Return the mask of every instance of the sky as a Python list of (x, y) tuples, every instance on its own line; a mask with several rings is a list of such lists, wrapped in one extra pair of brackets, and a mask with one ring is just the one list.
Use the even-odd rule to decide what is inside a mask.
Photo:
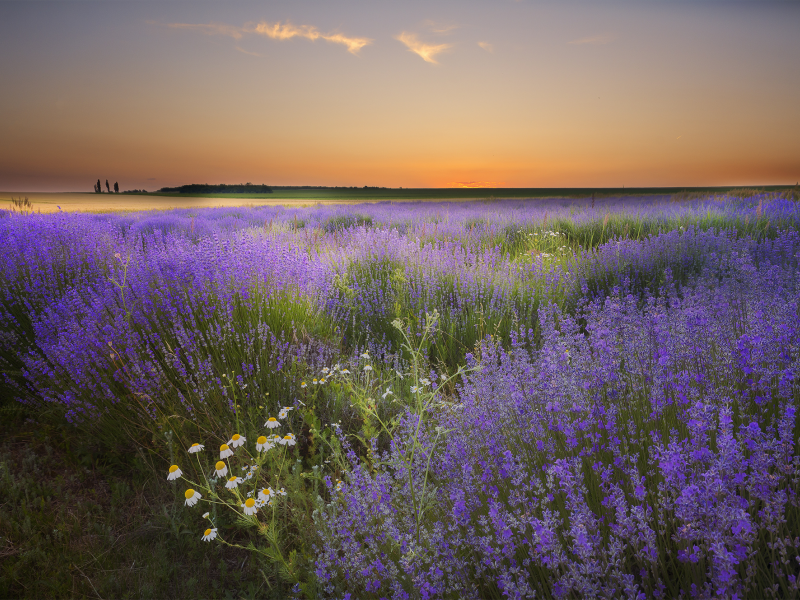
[(192, 183), (413, 187), (612, 187), (794, 184), (800, 177), (800, 1), (629, 0), (619, 1), (453, 0), (297, 0), (293, 1), (1, 0), (0, 11), (0, 191), (91, 191), (96, 179), (118, 181), (121, 189), (149, 189)]

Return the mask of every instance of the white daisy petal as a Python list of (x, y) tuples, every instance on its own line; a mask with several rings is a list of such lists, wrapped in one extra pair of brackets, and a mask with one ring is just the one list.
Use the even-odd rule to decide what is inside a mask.
[(190, 507), (195, 505), (203, 497), (200, 493), (190, 488), (186, 490), (185, 495), (185, 505)]

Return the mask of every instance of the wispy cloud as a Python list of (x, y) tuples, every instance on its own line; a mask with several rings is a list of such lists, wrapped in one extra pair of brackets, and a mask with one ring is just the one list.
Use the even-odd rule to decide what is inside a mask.
[(247, 55), (258, 57), (262, 57), (262, 55), (258, 53), (246, 50), (239, 46), (236, 46), (235, 49), (240, 52)]
[(347, 36), (341, 33), (321, 33), (315, 26), (303, 25), (297, 26), (287, 21), (286, 23), (276, 22), (272, 24), (265, 21), (259, 23), (254, 26), (253, 31), (258, 34), (263, 35), (278, 40), (285, 40), (297, 37), (305, 38), (313, 41), (319, 39), (334, 43), (341, 44), (347, 47), (347, 50), (353, 54), (357, 54), (363, 47), (370, 44), (373, 40), (368, 38)]
[(244, 34), (242, 29), (231, 25), (220, 23), (197, 24), (175, 23), (170, 23), (165, 26), (174, 29), (180, 29), (198, 31), (208, 35), (219, 35), (228, 36), (238, 40), (242, 38)]
[[(308, 25), (295, 25), (287, 21), (283, 23), (279, 22), (271, 23), (263, 21), (258, 23), (249, 23), (242, 27), (219, 23), (197, 24), (175, 23), (166, 24), (170, 28), (197, 31), (210, 35), (223, 35), (238, 40), (249, 34), (261, 35), (277, 40), (286, 40), (298, 37), (313, 40), (322, 39), (329, 42), (344, 45), (350, 53), (356, 54), (365, 46), (372, 43), (372, 39), (360, 37), (350, 37), (338, 32), (322, 33), (316, 27)], [(237, 47), (236, 49), (247, 54), (256, 54)]]
[(571, 41), (570, 40), (569, 44), (576, 45), (599, 45), (606, 44), (614, 40), (614, 36), (606, 34), (607, 35), (598, 35), (580, 39)]
[(489, 52), (493, 52), (493, 47), (492, 43), (480, 41), (482, 42), (478, 42), (479, 47)]
[(456, 24), (447, 24), (437, 23), (429, 19), (423, 22), (423, 26), (431, 32), (433, 33), (444, 34), (448, 33), (460, 27)]
[(422, 42), (418, 39), (416, 34), (407, 32), (402, 32), (394, 38), (406, 45), (410, 51), (414, 52), (426, 61), (434, 64), (438, 64), (434, 56), (452, 47), (452, 44), (427, 44)]

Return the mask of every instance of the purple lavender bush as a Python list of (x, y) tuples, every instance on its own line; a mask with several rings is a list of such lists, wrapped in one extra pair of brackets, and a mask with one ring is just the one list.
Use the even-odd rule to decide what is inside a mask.
[[(796, 596), (800, 561), (797, 436), (800, 221), (797, 203), (774, 194), (672, 200), (668, 197), (598, 198), (593, 209), (585, 199), (360, 205), (356, 207), (217, 209), (117, 215), (0, 215), (0, 361), (2, 396), (59, 413), (65, 420), (108, 440), (152, 438), (164, 456), (189, 442), (222, 443), (235, 429), (252, 440), (264, 433), (264, 417), (285, 406), (297, 438), (282, 530), (270, 532), (273, 555), (292, 557), (281, 573), (309, 597), (358, 598), (516, 597), (699, 598)], [(334, 363), (355, 372), (350, 382), (329, 376)]]

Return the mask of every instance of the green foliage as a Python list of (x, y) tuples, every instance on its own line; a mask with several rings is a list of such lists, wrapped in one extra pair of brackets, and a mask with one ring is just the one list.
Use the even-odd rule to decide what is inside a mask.
[(368, 227), (372, 225), (372, 217), (367, 215), (353, 214), (346, 214), (330, 217), (323, 223), (322, 228), (326, 233), (331, 233), (348, 229), (354, 227), (361, 226)]
[(226, 552), (202, 543), (189, 515), (181, 510), (182, 501), (160, 472), (155, 473), (147, 451), (140, 450), (109, 460), (110, 449), (101, 446), (81, 432), (47, 420), (24, 421), (30, 414), (1, 419), (0, 472), (0, 598), (127, 598), (182, 597), (224, 598), (229, 597), (283, 597), (268, 590), (255, 562), (245, 551)]

